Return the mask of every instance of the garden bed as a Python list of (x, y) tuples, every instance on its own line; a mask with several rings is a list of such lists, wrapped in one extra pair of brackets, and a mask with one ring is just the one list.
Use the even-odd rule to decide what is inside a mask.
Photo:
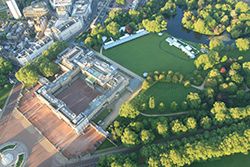
[(13, 149), (16, 147), (16, 144), (10, 144), (12, 145), (8, 145), (4, 147), (1, 149), (0, 148), (0, 153), (1, 153), (6, 150)]

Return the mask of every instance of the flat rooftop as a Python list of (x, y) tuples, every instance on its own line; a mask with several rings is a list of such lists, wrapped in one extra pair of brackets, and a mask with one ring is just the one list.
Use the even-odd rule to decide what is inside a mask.
[(55, 91), (55, 97), (63, 101), (71, 111), (77, 115), (78, 115), (82, 112), (88, 108), (90, 102), (98, 96), (101, 94), (97, 91), (89, 87), (85, 82), (85, 81), (80, 78), (78, 78), (78, 79), (74, 81), (66, 88), (61, 91), (59, 89), (56, 93)]

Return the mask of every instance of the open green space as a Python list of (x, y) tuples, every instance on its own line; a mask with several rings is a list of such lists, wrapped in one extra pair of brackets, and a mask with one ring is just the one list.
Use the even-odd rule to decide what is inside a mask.
[(250, 154), (246, 155), (242, 154), (234, 154), (236, 155), (227, 156), (217, 160), (212, 160), (204, 162), (196, 163), (192, 164), (191, 167), (249, 167), (250, 165)]
[(112, 110), (110, 109), (106, 109), (104, 110), (99, 113), (98, 114), (92, 121), (96, 123), (97, 125), (99, 121), (103, 121), (110, 113)]
[(12, 88), (12, 86), (13, 85), (9, 84), (8, 85), (3, 87), (3, 88), (0, 89), (0, 108), (3, 108), (6, 100), (7, 99), (10, 92)]
[(1, 149), (0, 148), (0, 153), (1, 153), (6, 150), (10, 149), (14, 149), (16, 145), (17, 144), (11, 144), (13, 145), (8, 145), (4, 147)]
[(101, 150), (114, 147), (114, 143), (113, 145), (107, 138), (98, 148), (97, 150)]
[(162, 82), (158, 82), (143, 93), (147, 96), (151, 96), (155, 97), (155, 101), (157, 106), (160, 102), (163, 102), (167, 108), (171, 106), (169, 105), (174, 101), (178, 103), (179, 104), (184, 101), (188, 93), (192, 91), (194, 92), (196, 90), (193, 88), (187, 88), (185, 87), (181, 84), (166, 83)]
[(182, 51), (178, 49), (173, 46), (168, 45), (168, 44), (165, 40), (168, 35), (164, 34), (163, 36), (159, 36), (156, 34), (151, 34), (137, 39), (115, 47), (111, 49), (104, 51), (103, 54), (139, 75), (141, 75), (145, 72), (152, 72), (156, 70), (163, 71), (172, 70), (176, 72), (180, 72), (186, 75), (190, 74), (194, 69), (193, 60), (187, 57)]
[(15, 166), (17, 167), (21, 167), (23, 163), (24, 159), (24, 154), (20, 154), (19, 153), (17, 162)]

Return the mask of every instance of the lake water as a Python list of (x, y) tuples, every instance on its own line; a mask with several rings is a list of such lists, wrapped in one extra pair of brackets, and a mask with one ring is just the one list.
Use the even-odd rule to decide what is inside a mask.
[[(209, 44), (210, 38), (214, 37), (200, 34), (190, 30), (188, 30), (182, 26), (182, 23), (181, 23), (183, 15), (183, 11), (181, 8), (177, 8), (177, 13), (175, 16), (168, 19), (167, 18), (168, 23), (166, 32), (175, 37), (183, 39), (189, 41), (197, 43), (205, 44)], [(232, 43), (234, 40), (231, 39), (229, 34), (225, 32), (221, 35), (215, 37), (223, 39), (226, 43)]]

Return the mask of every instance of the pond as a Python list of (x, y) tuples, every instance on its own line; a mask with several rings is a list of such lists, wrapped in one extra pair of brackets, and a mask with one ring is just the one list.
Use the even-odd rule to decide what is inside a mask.
[[(181, 8), (177, 8), (177, 13), (175, 16), (168, 19), (167, 18), (168, 23), (166, 32), (171, 35), (177, 38), (180, 38), (189, 41), (197, 43), (205, 44), (209, 44), (210, 39), (214, 37), (215, 36), (211, 36), (203, 35), (187, 29), (183, 27), (181, 21), (182, 21), (183, 13), (184, 13), (182, 9)], [(231, 43), (235, 41), (231, 39), (229, 34), (225, 32), (222, 35), (218, 36), (216, 36), (216, 38), (220, 38), (227, 43)]]

